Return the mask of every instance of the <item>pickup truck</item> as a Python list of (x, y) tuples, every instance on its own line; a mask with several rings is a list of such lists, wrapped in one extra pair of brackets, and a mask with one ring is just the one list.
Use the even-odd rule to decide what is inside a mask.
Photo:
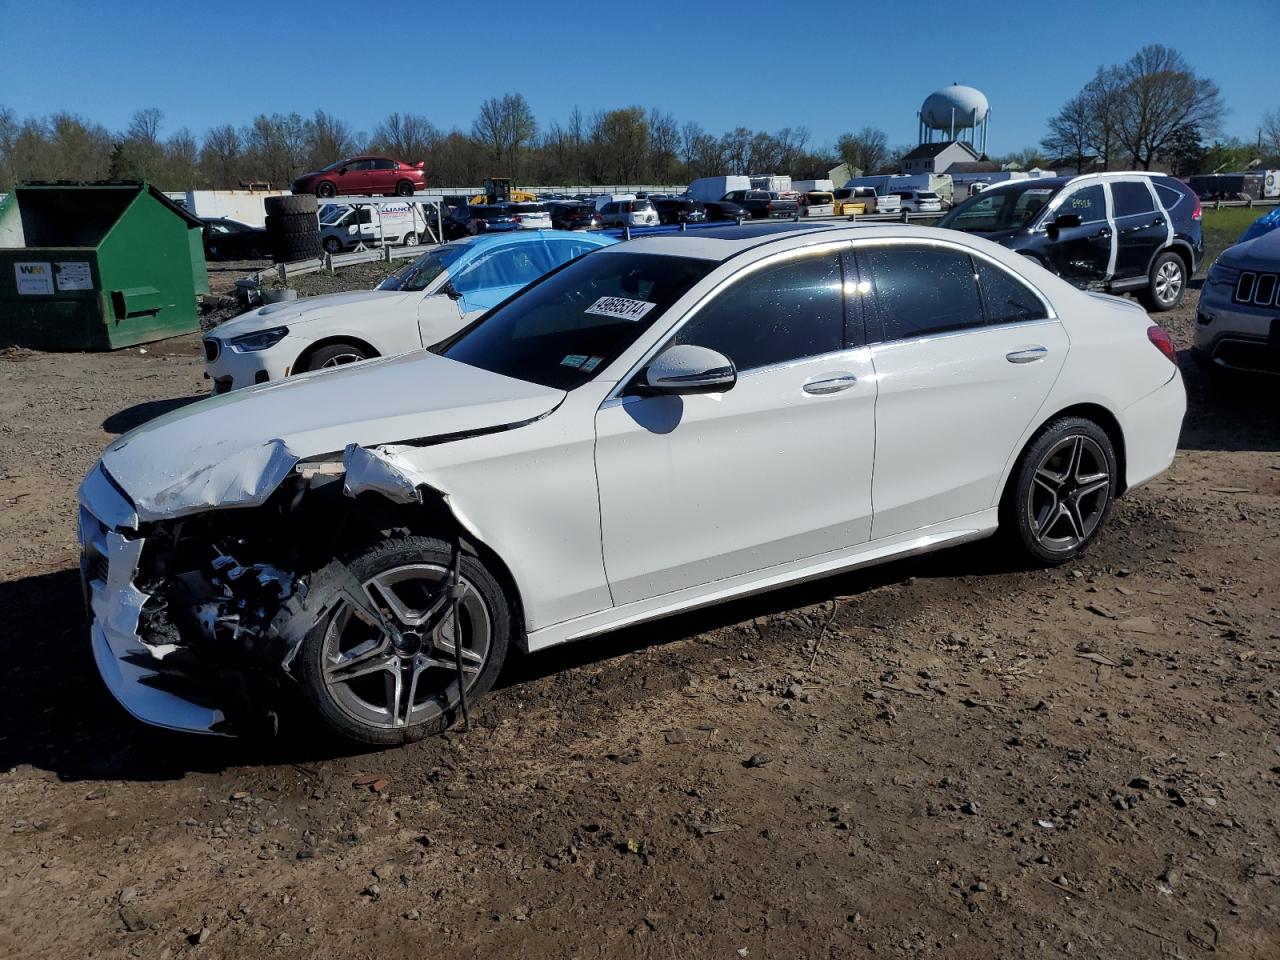
[(726, 194), (720, 199), (737, 204), (746, 210), (752, 219), (793, 218), (799, 214), (799, 204), (793, 199), (781, 199), (778, 194), (757, 190), (734, 190)]

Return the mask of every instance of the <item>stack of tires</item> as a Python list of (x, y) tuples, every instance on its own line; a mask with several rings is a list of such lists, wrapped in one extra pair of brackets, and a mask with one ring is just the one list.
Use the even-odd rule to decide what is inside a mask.
[(316, 198), (312, 194), (265, 197), (265, 224), (274, 260), (279, 263), (287, 263), (323, 257), (323, 251), (319, 229)]

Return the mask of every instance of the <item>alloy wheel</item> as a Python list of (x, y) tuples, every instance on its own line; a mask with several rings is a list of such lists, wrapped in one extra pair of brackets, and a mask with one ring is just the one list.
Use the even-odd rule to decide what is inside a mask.
[(1181, 291), (1183, 284), (1183, 272), (1179, 264), (1171, 260), (1167, 260), (1158, 267), (1155, 279), (1155, 296), (1163, 304), (1169, 304), (1175, 302)]
[(1046, 453), (1034, 471), (1031, 493), (1027, 500), (1028, 519), (1031, 531), (1040, 545), (1049, 552), (1064, 553), (1075, 549), (1089, 539), (1101, 520), (1109, 501), (1111, 480), (1107, 457), (1098, 443), (1088, 436), (1073, 434), (1063, 438)]
[(327, 359), (321, 364), (321, 369), (330, 368), (362, 361), (366, 358), (361, 354), (354, 352), (338, 354)]
[[(401, 728), (437, 718), (458, 701), (458, 670), (455, 658), (455, 629), (448, 587), (449, 571), (435, 564), (409, 564), (382, 571), (363, 583), (367, 597), (384, 622), (374, 624), (367, 612), (344, 602), (333, 616), (323, 638), (322, 657), (324, 681), (335, 703), (357, 722), (379, 728)], [(465, 576), (459, 580), (464, 592), (459, 602), (462, 672), (468, 690), (472, 689), (486, 665), (492, 643), (493, 620), (480, 593)]]

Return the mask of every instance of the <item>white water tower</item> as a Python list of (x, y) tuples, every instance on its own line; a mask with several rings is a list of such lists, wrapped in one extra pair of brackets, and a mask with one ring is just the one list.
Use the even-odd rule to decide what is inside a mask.
[(967, 142), (981, 155), (986, 153), (990, 108), (987, 98), (981, 91), (968, 86), (953, 84), (928, 95), (919, 112), (919, 143), (961, 140)]

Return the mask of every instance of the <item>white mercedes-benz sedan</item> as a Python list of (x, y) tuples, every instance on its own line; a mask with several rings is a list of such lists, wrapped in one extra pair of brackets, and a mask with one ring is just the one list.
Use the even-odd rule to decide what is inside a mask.
[(600, 250), (552, 272), (430, 350), (306, 375), (203, 400), (153, 421), (114, 442), (82, 483), (79, 527), (94, 654), (109, 689), (141, 721), (182, 730), (222, 733), (272, 729), (281, 687), (296, 683), (331, 730), (364, 743), (396, 744), (445, 729), (492, 685), (512, 645), (532, 651), (749, 593), (995, 534), (1028, 563), (1057, 564), (1077, 556), (1098, 532), (1114, 499), (1167, 469), (1174, 455), (1186, 401), (1170, 338), (1130, 301), (1080, 291), (1007, 249), (966, 234), (905, 226), (757, 224), (633, 240)]

